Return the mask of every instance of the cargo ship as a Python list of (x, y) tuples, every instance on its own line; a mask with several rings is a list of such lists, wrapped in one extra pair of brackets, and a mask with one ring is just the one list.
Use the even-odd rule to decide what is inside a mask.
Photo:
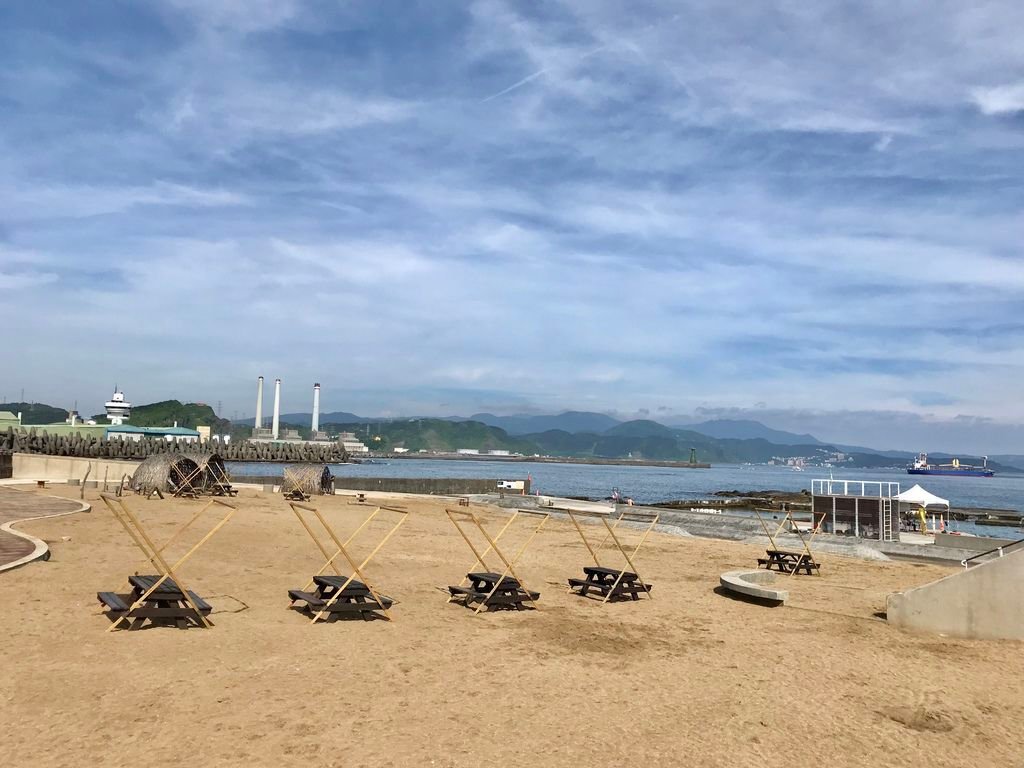
[(987, 456), (983, 458), (983, 466), (977, 466), (960, 463), (959, 459), (954, 458), (950, 464), (929, 464), (927, 453), (921, 453), (910, 467), (906, 470), (909, 475), (936, 475), (978, 477), (994, 477), (994, 471), (987, 467)]

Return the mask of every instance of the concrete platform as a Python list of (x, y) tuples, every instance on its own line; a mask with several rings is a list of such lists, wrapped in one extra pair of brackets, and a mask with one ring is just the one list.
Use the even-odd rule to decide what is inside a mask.
[(0, 572), (12, 569), (46, 556), (49, 550), (45, 542), (31, 535), (13, 528), (16, 523), (47, 517), (59, 516), (89, 510), (90, 506), (84, 502), (41, 495), (25, 491), (8, 488), (0, 488)]
[(720, 575), (720, 583), (722, 588), (732, 593), (757, 600), (778, 605), (785, 603), (789, 596), (788, 591), (772, 588), (776, 577), (773, 572), (766, 570), (755, 569), (751, 570), (740, 570), (727, 572)]
[(1009, 552), (969, 569), (962, 569), (947, 577), (904, 592), (890, 595), (887, 601), (887, 620), (894, 625), (909, 630), (978, 639), (1005, 639), (1024, 640), (1024, 544)]

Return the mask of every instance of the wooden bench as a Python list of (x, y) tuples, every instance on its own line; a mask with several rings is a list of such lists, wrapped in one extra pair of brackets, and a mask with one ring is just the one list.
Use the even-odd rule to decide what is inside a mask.
[(757, 558), (758, 566), (763, 566), (768, 570), (776, 569), (782, 573), (804, 572), (809, 575), (814, 571), (820, 571), (820, 564), (815, 561), (805, 552), (798, 552), (770, 549), (766, 551), (767, 558)]
[(315, 576), (313, 580), (316, 587), (314, 593), (296, 589), (287, 591), (292, 603), (290, 607), (299, 611), (315, 614), (321, 611), (326, 612), (328, 621), (339, 617), (343, 614), (357, 614), (365, 620), (371, 620), (377, 616), (377, 612), (389, 609), (395, 603), (392, 599), (381, 594), (379, 604), (369, 589), (364, 583), (354, 579), (345, 587), (346, 578), (339, 576)]
[(640, 581), (636, 573), (614, 569), (602, 566), (585, 566), (583, 570), (586, 578), (570, 578), (568, 582), (571, 589), (578, 590), (577, 595), (586, 596), (592, 590), (600, 593), (602, 597), (606, 597), (610, 600), (625, 598), (639, 600), (640, 595), (650, 593), (652, 585)]
[(218, 496), (225, 496), (232, 497), (237, 496), (238, 490), (233, 488), (233, 487), (230, 483), (222, 482), (218, 482), (213, 484), (211, 491), (211, 495)]
[(212, 607), (195, 592), (189, 591), (188, 596), (195, 605), (194, 609), (177, 585), (170, 579), (166, 580), (137, 607), (131, 608), (161, 577), (154, 575), (135, 575), (128, 578), (133, 591), (129, 593), (97, 592), (97, 599), (105, 608), (105, 615), (113, 621), (123, 618), (133, 619), (128, 629), (140, 629), (147, 620), (156, 626), (169, 624), (184, 628), (191, 623), (203, 625), (196, 611), (204, 617), (212, 613)]
[(540, 593), (524, 589), (516, 578), (491, 572), (473, 572), (466, 574), (471, 586), (448, 586), (451, 598), (460, 597), (464, 606), (471, 607), (473, 603), (480, 603), (489, 610), (503, 608), (521, 610), (528, 607), (524, 603), (537, 601), (540, 597)]

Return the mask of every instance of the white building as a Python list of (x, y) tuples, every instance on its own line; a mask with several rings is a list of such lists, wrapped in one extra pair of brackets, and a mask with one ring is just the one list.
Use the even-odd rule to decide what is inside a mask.
[(338, 441), (347, 453), (369, 453), (369, 448), (358, 439), (354, 433), (349, 432), (339, 433)]
[(175, 426), (171, 427), (138, 427), (130, 425), (111, 425), (106, 431), (106, 439), (111, 440), (117, 440), (138, 442), (144, 438), (164, 439), (168, 442), (195, 443), (200, 443), (201, 433), (197, 430)]
[(117, 390), (115, 385), (115, 391), (109, 401), (105, 403), (106, 415), (112, 425), (120, 425), (124, 424), (126, 420), (130, 418), (131, 408), (131, 403), (125, 400), (123, 392)]
[(455, 451), (459, 455), (479, 455), (480, 453), (479, 449), (460, 448)]

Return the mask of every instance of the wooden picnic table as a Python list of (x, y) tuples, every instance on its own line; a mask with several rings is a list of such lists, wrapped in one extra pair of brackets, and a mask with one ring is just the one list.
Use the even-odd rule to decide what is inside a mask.
[(758, 566), (762, 565), (768, 570), (776, 569), (783, 573), (790, 573), (803, 571), (809, 575), (821, 566), (809, 555), (805, 552), (801, 552), (773, 549), (767, 549), (766, 553), (767, 557), (758, 559)]
[(229, 482), (220, 481), (214, 483), (211, 488), (211, 495), (216, 496), (227, 496), (232, 497), (237, 496), (238, 492)]
[(581, 596), (586, 596), (591, 589), (612, 600), (619, 598), (629, 598), (633, 600), (638, 600), (640, 594), (650, 592), (653, 586), (640, 581), (636, 573), (600, 566), (587, 566), (583, 568), (585, 579), (571, 578), (567, 581), (571, 589), (576, 589)]
[[(388, 609), (393, 605), (393, 600), (381, 594), (379, 604), (367, 585), (353, 578), (345, 587), (346, 577), (341, 576), (325, 576), (319, 575), (313, 577), (316, 591), (289, 590), (288, 594), (293, 608), (315, 614), (321, 611), (326, 611), (328, 620), (336, 619), (346, 614), (359, 616), (365, 620), (371, 620), (376, 617), (378, 612)], [(337, 599), (331, 602), (337, 595)]]
[[(159, 575), (134, 575), (127, 578), (132, 589), (131, 593), (97, 592), (97, 598), (106, 608), (105, 614), (113, 621), (123, 618), (131, 619), (128, 629), (132, 630), (141, 628), (148, 619), (153, 625), (173, 625), (184, 629), (191, 623), (204, 627), (203, 621), (175, 582), (169, 578), (164, 580), (157, 589), (147, 596), (140, 606), (130, 609), (160, 579)], [(210, 614), (213, 608), (194, 592), (189, 591), (188, 595), (203, 617)]]
[(462, 597), (464, 605), (468, 607), (474, 602), (480, 602), (490, 610), (502, 608), (522, 610), (525, 602), (533, 602), (540, 598), (540, 593), (526, 590), (515, 577), (491, 572), (472, 572), (467, 574), (467, 578), (470, 582), (470, 587), (456, 586), (448, 586), (451, 597)]

